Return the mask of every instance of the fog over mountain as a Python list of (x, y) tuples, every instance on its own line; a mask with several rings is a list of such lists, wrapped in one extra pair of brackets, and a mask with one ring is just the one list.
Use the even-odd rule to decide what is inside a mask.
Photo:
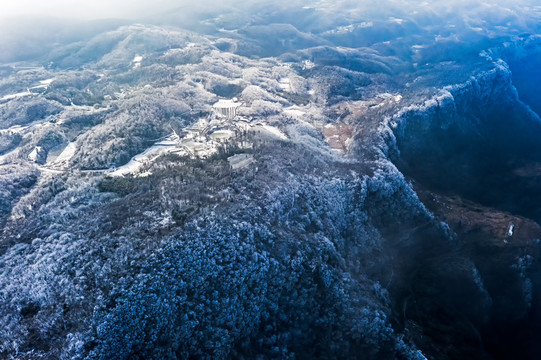
[(14, 2), (6, 2), (0, 6), (2, 18), (31, 15), (45, 17), (67, 18), (80, 20), (84, 19), (88, 20), (108, 18), (140, 18), (156, 12), (161, 12), (183, 5), (196, 6), (197, 3), (186, 1), (158, 0), (151, 2), (141, 0), (121, 1), (112, 1), (100, 0), (86, 1), (50, 0), (45, 2), (33, 0), (22, 0)]
[(378, 1), (245, 1), (57, 2), (20, 1), (0, 5), (0, 324), (0, 359), (539, 359), (541, 355), (541, 96), (541, 7), (533, 1)]

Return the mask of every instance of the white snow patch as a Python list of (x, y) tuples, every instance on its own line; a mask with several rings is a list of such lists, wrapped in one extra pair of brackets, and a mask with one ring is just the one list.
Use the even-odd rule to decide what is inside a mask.
[(147, 171), (141, 173), (135, 176), (139, 177), (147, 177), (153, 174), (151, 173), (153, 172)]
[(48, 79), (40, 81), (40, 84), (43, 85), (48, 86), (56, 79), (52, 78), (50, 79)]
[(46, 173), (58, 175), (63, 173), (63, 171), (49, 168), (42, 166), (38, 166), (38, 169)]
[(234, 132), (231, 130), (217, 130), (210, 135), (211, 139), (215, 140), (220, 139), (228, 139), (234, 136)]
[(75, 142), (70, 142), (64, 149), (60, 154), (54, 161), (53, 163), (56, 164), (60, 164), (65, 163), (67, 166), (67, 163), (74, 155), (77, 148)]
[(283, 140), (287, 140), (287, 137), (282, 131), (275, 127), (268, 125), (261, 125), (259, 127), (268, 133)]
[(315, 63), (309, 60), (305, 60), (303, 63), (303, 70), (306, 70), (314, 68), (316, 66)]
[(7, 129), (0, 129), (0, 134), (8, 134), (21, 133), (29, 127), (30, 126), (28, 126), (15, 125)]
[[(45, 80), (39, 81), (40, 84), (36, 86), (31, 87), (27, 90), (29, 90), (29, 92), (32, 92), (31, 90), (41, 90), (46, 91), (51, 83), (55, 80), (53, 79), (47, 79)], [(35, 92), (35, 91), (33, 92), (34, 94)]]
[(31, 92), (27, 91), (26, 92), (22, 92), (14, 94), (6, 95), (1, 98), (0, 97), (0, 101), (9, 100), (33, 95)]
[(292, 106), (293, 107), (285, 108), (283, 112), (288, 115), (296, 117), (298, 117), (302, 116), (306, 114), (306, 112), (301, 110), (296, 107)]
[[(137, 174), (143, 165), (154, 160), (158, 157), (163, 154), (175, 152), (179, 152), (181, 150), (178, 146), (178, 136), (174, 134), (148, 148), (143, 152), (135, 156), (126, 164), (115, 169), (111, 169), (107, 172), (109, 176), (125, 176), (129, 174)], [(141, 177), (141, 174), (136, 175)], [(148, 176), (147, 174), (142, 176)]]
[(136, 55), (132, 61), (134, 65), (133, 64), (133, 69), (137, 69), (137, 68), (141, 67), (141, 63), (143, 59), (143, 57), (138, 55), (137, 56)]
[(515, 225), (512, 223), (510, 223), (508, 227), (507, 234), (508, 238), (509, 237), (513, 236), (514, 230)]
[(28, 156), (28, 159), (35, 162), (36, 160), (37, 162), (38, 155), (41, 150), (41, 147), (37, 146), (32, 151)]
[(279, 81), (279, 87), (284, 91), (289, 92), (291, 89), (290, 79), (288, 78), (281, 78)]
[(118, 168), (114, 169), (110, 172), (108, 174), (109, 176), (116, 177), (122, 177), (127, 175), (136, 173), (140, 168), (142, 164), (134, 159), (131, 159), (128, 163)]
[(353, 32), (355, 30), (355, 26), (353, 25), (349, 25), (345, 26), (340, 26), (332, 30), (325, 32), (325, 34), (345, 34)]

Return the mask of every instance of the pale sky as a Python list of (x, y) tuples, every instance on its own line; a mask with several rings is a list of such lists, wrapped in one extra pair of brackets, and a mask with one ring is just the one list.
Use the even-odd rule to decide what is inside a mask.
[(36, 15), (66, 17), (77, 19), (116, 18), (132, 18), (156, 14), (177, 6), (186, 5), (192, 2), (197, 3), (193, 0), (84, 0), (0, 0), (0, 17), (7, 17), (23, 15)]

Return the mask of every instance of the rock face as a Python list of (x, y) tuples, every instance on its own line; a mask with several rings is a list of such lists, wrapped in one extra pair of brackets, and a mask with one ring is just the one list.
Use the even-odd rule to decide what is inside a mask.
[[(96, 33), (90, 40), (67, 42), (43, 51), (38, 59), (0, 66), (0, 323), (0, 359), (176, 359), (180, 358), (389, 359), (535, 359), (541, 357), (541, 263), (541, 198), (541, 124), (527, 78), (513, 72), (539, 55), (538, 14), (517, 5), (511, 13), (523, 15), (523, 21), (507, 18), (505, 28), (492, 18), (510, 9), (494, 8), (484, 36), (476, 27), (450, 15), (433, 22), (434, 13), (416, 10), (401, 17), (363, 12), (374, 19), (350, 19), (343, 25), (343, 5), (318, 2), (317, 7), (286, 5), (278, 12), (260, 4), (243, 8), (210, 10), (199, 20), (181, 17), (201, 33), (160, 25), (129, 25)], [(212, 111), (222, 98), (236, 99), (233, 112)], [(481, 3), (467, 14), (471, 18), (488, 9)]]
[(511, 82), (511, 74), (506, 64), (498, 64), (495, 68), (479, 75), (466, 83), (450, 87), (441, 94), (425, 102), (421, 108), (406, 109), (392, 119), (396, 124), (397, 145), (400, 150), (400, 159), (406, 172), (425, 184), (440, 191), (456, 193), (475, 201), (540, 220), (538, 184), (535, 173), (530, 173), (540, 155), (537, 144), (541, 131), (539, 117), (519, 101), (517, 93)]
[(413, 306), (409, 299), (404, 308), (404, 316), (430, 330), (416, 334), (422, 338), (426, 336), (449, 346), (449, 352), (442, 353), (441, 348), (433, 350), (433, 356), (455, 358), (465, 355), (456, 353), (453, 344), (463, 343), (471, 357), (481, 357), (485, 351), (495, 358), (535, 358), (541, 349), (530, 341), (532, 334), (539, 334), (539, 304), (536, 300), (540, 242), (539, 213), (539, 185), (535, 170), (540, 149), (536, 144), (541, 133), (539, 117), (519, 101), (508, 67), (500, 63), (494, 68), (465, 83), (446, 88), (442, 93), (419, 106), (407, 108), (399, 112), (390, 120), (396, 139), (391, 142), (396, 148), (393, 157), (401, 170), (414, 181), (421, 200), (433, 214), (447, 224), (455, 244), (452, 251), (442, 251), (442, 255), (434, 259), (427, 259), (414, 280), (411, 296), (415, 301)]

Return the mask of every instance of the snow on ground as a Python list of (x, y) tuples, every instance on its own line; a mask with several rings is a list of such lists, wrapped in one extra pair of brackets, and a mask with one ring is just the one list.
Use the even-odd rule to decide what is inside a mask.
[(289, 115), (294, 117), (298, 117), (302, 116), (306, 114), (306, 112), (301, 110), (296, 106), (293, 106), (286, 108), (282, 111), (287, 115)]
[(314, 68), (316, 66), (315, 63), (309, 60), (305, 60), (303, 63), (303, 70), (308, 70)]
[(291, 87), (290, 80), (289, 78), (281, 78), (279, 81), (279, 86), (283, 91), (287, 92), (291, 91)]
[(274, 137), (278, 138), (282, 140), (287, 140), (288, 138), (287, 137), (282, 131), (275, 127), (268, 125), (264, 124), (266, 125), (259, 125), (253, 128), (254, 131), (260, 131), (264, 134), (270, 135)]
[(37, 161), (40, 150), (41, 152), (41, 147), (37, 146), (32, 151), (28, 156), (28, 159), (35, 162), (36, 161)]
[(74, 155), (77, 147), (75, 142), (72, 142), (67, 145), (57, 158), (53, 161), (52, 165), (66, 165), (69, 161)]
[(136, 55), (132, 61), (133, 65), (133, 69), (136, 69), (140, 67), (143, 59), (143, 57), (138, 55), (137, 56)]
[(48, 79), (39, 81), (39, 85), (31, 87), (26, 91), (13, 94), (6, 95), (0, 98), (0, 101), (5, 101), (23, 97), (34, 95), (36, 95), (34, 91), (33, 93), (31, 90), (36, 89), (40, 89), (47, 90), (48, 86), (54, 81), (54, 78), (50, 79)]
[(136, 159), (131, 159), (128, 163), (118, 168), (114, 168), (111, 172), (108, 172), (108, 175), (112, 177), (120, 177), (124, 176), (138, 172), (141, 167), (143, 164), (138, 161), (134, 160)]
[(147, 177), (153, 174), (151, 173), (153, 172), (148, 171), (144, 171), (144, 172), (137, 174), (136, 177)]
[(51, 83), (54, 81), (54, 78), (50, 78), (52, 79), (48, 79), (39, 81), (39, 85), (34, 86), (28, 89), (31, 90), (41, 90), (46, 91)]
[(6, 129), (0, 129), (0, 134), (10, 134), (21, 133), (25, 131), (29, 126), (26, 126), (16, 125)]
[(10, 100), (23, 97), (34, 95), (31, 92), (27, 91), (24, 92), (22, 92), (14, 94), (6, 95), (1, 98), (0, 97), (0, 101)]
[(54, 81), (54, 78), (50, 78), (52, 79), (48, 79), (40, 81), (40, 84), (48, 86)]
[(509, 237), (513, 236), (513, 234), (515, 226), (513, 223), (510, 223), (507, 230), (506, 236)]
[[(179, 147), (179, 136), (173, 133), (172, 135), (157, 143), (141, 153), (133, 157), (127, 164), (107, 172), (108, 176), (125, 176), (129, 174), (136, 174), (140, 171), (144, 164), (152, 161), (161, 155), (174, 152), (178, 153), (182, 152), (182, 148)], [(148, 176), (143, 173), (138, 176)]]
[(53, 169), (43, 166), (38, 166), (38, 169), (43, 172), (50, 174), (54, 174), (56, 175), (61, 174), (65, 171)]
[(324, 34), (327, 35), (334, 35), (339, 34), (341, 35), (353, 32), (355, 29), (355, 25), (351, 24), (351, 25), (344, 26), (340, 26), (336, 28), (325, 32)]
[(138, 155), (133, 158), (126, 164), (110, 171), (107, 175), (114, 177), (121, 176), (125, 176), (131, 174), (137, 174), (145, 163), (151, 161), (160, 155), (169, 152), (172, 150), (170, 147), (157, 146), (153, 146), (144, 152)]
[(228, 139), (234, 136), (234, 132), (231, 130), (217, 130), (210, 135), (210, 138), (214, 140), (225, 139), (223, 140)]

